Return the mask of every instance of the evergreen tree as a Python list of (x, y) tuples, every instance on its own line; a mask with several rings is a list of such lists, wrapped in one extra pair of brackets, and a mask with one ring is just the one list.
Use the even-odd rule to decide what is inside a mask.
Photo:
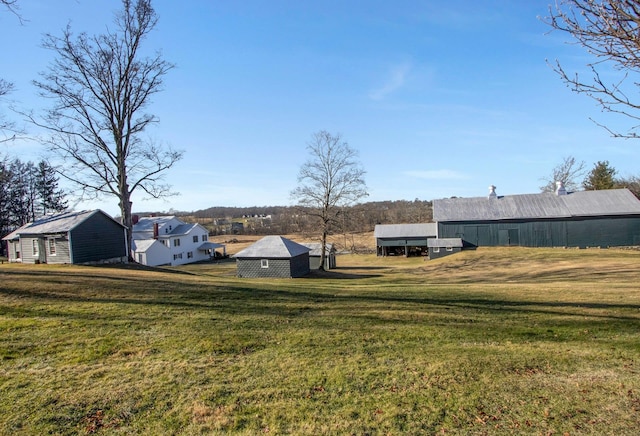
[(584, 190), (599, 190), (612, 189), (617, 186), (615, 176), (617, 172), (613, 167), (611, 167), (608, 161), (598, 161), (594, 166), (594, 167), (587, 175), (583, 183)]
[(47, 162), (43, 160), (38, 165), (35, 174), (35, 188), (37, 199), (37, 207), (39, 214), (45, 215), (49, 213), (56, 213), (64, 211), (67, 207), (67, 203), (64, 191), (58, 187), (59, 178), (54, 168)]

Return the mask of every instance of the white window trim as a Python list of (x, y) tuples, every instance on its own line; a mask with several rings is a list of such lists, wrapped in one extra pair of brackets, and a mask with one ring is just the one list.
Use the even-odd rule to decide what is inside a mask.
[(32, 239), (32, 246), (33, 256), (38, 256), (39, 254), (39, 243), (38, 239)]
[[(49, 254), (51, 256), (56, 256), (57, 254), (57, 249), (56, 242), (55, 238), (51, 237), (53, 238), (48, 238), (47, 242)], [(50, 249), (53, 247), (53, 251)], [(50, 244), (54, 243), (53, 244), (53, 246)]]
[(269, 268), (269, 263), (268, 259), (261, 259), (261, 268), (265, 268), (265, 269)]

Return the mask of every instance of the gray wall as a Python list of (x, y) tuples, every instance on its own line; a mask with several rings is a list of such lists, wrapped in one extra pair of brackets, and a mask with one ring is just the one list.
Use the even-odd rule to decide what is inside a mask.
[(300, 277), (309, 273), (309, 259), (308, 252), (296, 257), (284, 259), (268, 259), (268, 268), (262, 268), (261, 263), (262, 259), (250, 258), (238, 258), (236, 262), (237, 264), (237, 273), (238, 277), (254, 278), (261, 277), (283, 278)]
[(124, 229), (121, 225), (101, 213), (96, 213), (80, 224), (70, 232), (72, 256), (73, 263), (81, 263), (92, 262), (123, 257), (127, 257), (126, 243)]
[(594, 247), (625, 246), (640, 245), (640, 217), (595, 217), (591, 218), (556, 219), (527, 221), (471, 222), (458, 222), (454, 223), (438, 222), (439, 237), (444, 238), (452, 238), (459, 237), (463, 239), (465, 246), (514, 246), (537, 247)]

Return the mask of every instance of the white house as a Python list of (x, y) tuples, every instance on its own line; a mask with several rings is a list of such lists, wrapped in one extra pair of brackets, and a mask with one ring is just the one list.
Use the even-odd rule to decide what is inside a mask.
[(215, 249), (221, 249), (223, 255), (226, 255), (225, 245), (208, 242), (208, 230), (199, 224), (188, 224), (173, 216), (159, 216), (157, 217), (142, 217), (134, 220), (132, 235), (133, 239), (132, 249), (134, 259), (141, 264), (152, 266), (169, 265), (173, 266), (207, 260), (215, 255)]

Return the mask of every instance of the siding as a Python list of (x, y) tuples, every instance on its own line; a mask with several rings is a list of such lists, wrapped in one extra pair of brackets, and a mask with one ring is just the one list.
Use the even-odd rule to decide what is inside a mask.
[(92, 262), (110, 259), (127, 257), (126, 242), (123, 227), (108, 217), (100, 213), (96, 213), (78, 225), (70, 232), (71, 236), (73, 263), (81, 263)]
[(459, 237), (463, 239), (465, 246), (503, 246), (546, 247), (606, 247), (640, 245), (640, 217), (598, 217), (596, 218), (578, 218), (523, 221), (475, 222), (438, 222), (440, 237), (445, 238)]
[(288, 259), (281, 259), (265, 258), (268, 262), (268, 268), (261, 268), (262, 259), (252, 258), (237, 258), (237, 273), (238, 277), (256, 278), (261, 277), (284, 278), (299, 277), (309, 273), (309, 258), (307, 253)]

